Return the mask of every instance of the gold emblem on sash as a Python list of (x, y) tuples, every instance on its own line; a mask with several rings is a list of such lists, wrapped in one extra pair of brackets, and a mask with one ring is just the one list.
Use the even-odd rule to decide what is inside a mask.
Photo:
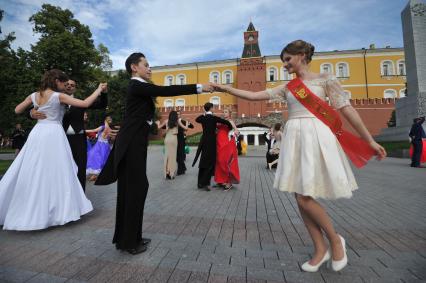
[(300, 88), (300, 89), (296, 91), (296, 93), (301, 99), (305, 99), (307, 96), (307, 94), (304, 88)]

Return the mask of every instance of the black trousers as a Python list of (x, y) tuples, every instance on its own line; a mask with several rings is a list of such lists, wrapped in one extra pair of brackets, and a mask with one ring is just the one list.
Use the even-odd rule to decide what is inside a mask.
[(423, 148), (423, 144), (421, 139), (420, 141), (412, 141), (413, 149), (413, 153), (412, 158), (411, 167), (419, 167), (420, 165), (421, 156)]
[(116, 220), (115, 231), (113, 241), (118, 249), (127, 249), (136, 248), (142, 240), (142, 230), (144, 206), (148, 190), (149, 185), (146, 173), (148, 134), (149, 126), (144, 126), (141, 133), (139, 131), (131, 141), (123, 158), (118, 165), (117, 197)]
[(86, 135), (84, 134), (77, 134), (75, 135), (67, 135), (67, 138), (69, 142), (74, 160), (76, 164), (78, 167), (78, 178), (84, 191), (85, 191), (86, 179), (87, 154), (87, 148)]
[(203, 187), (211, 185), (210, 184), (211, 178), (214, 174), (215, 165), (212, 165), (206, 168), (199, 168), (198, 179), (198, 186), (199, 188)]
[[(279, 155), (277, 154), (272, 154), (268, 152), (266, 154), (266, 159), (267, 163), (271, 163), (272, 162), (279, 158)], [(276, 166), (275, 164), (272, 166)]]
[(180, 175), (185, 174), (185, 173), (187, 169), (185, 163), (186, 156), (185, 151), (185, 139), (183, 138), (178, 138), (177, 152), (176, 159), (178, 167), (177, 170), (177, 175)]

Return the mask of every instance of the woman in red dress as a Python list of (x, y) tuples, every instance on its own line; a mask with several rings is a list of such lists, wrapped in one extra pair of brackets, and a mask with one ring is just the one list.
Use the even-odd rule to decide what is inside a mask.
[(231, 184), (239, 183), (240, 179), (239, 172), (236, 143), (235, 138), (240, 134), (234, 122), (230, 119), (231, 113), (229, 109), (225, 109), (223, 113), (224, 119), (226, 119), (230, 122), (234, 130), (234, 134), (230, 139), (228, 134), (231, 129), (228, 128), (228, 126), (222, 124), (218, 124), (217, 129), (216, 146), (217, 152), (216, 156), (215, 173), (214, 179), (218, 186), (223, 186), (224, 190), (229, 190), (234, 186)]

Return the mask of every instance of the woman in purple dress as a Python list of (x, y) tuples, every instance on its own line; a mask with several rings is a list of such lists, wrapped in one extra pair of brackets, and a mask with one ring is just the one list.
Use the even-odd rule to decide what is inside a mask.
[(96, 132), (98, 137), (96, 144), (92, 147), (88, 153), (86, 172), (86, 175), (89, 176), (89, 181), (95, 181), (97, 177), (101, 171), (110, 153), (109, 134), (111, 131), (110, 125), (112, 122), (112, 118), (109, 116), (107, 116), (104, 121), (104, 125), (92, 130), (86, 130), (87, 133)]

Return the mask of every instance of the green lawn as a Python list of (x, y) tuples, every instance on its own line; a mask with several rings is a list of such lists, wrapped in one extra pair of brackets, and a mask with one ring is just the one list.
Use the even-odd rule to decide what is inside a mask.
[[(190, 146), (196, 146), (199, 144), (202, 133), (200, 132), (186, 137), (186, 144)], [(157, 140), (149, 140), (149, 145), (164, 145), (164, 138)]]
[(407, 141), (403, 141), (399, 142), (378, 142), (387, 150), (385, 151), (390, 151), (402, 149), (409, 149), (410, 147), (410, 143)]
[(13, 153), (16, 151), (14, 149), (10, 148), (4, 148), (0, 149), (0, 154), (3, 153)]
[(14, 160), (0, 160), (0, 175), (2, 175), (6, 172), (10, 165), (13, 161)]
[(160, 139), (162, 140), (149, 140), (149, 145), (164, 145), (164, 139)]

